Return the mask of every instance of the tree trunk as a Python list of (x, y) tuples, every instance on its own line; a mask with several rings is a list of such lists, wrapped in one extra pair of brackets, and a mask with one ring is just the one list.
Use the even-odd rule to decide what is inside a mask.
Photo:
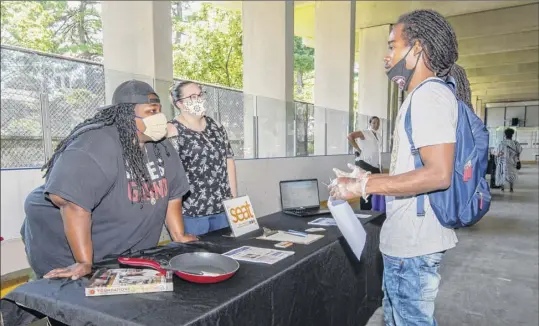
[(296, 75), (297, 87), (297, 93), (299, 94), (303, 94), (303, 72), (301, 71), (297, 71)]
[(79, 40), (79, 44), (85, 48), (80, 57), (84, 59), (90, 60), (92, 55), (91, 54), (86, 47), (88, 45), (88, 41), (86, 37), (85, 24), (86, 1), (80, 1), (79, 9), (77, 15), (76, 14), (77, 33)]
[(231, 82), (230, 74), (229, 69), (229, 63), (231, 54), (233, 47), (232, 45), (231, 45), (228, 52), (226, 61), (225, 68), (227, 80), (227, 85), (228, 87), (232, 87)]
[(309, 105), (306, 105), (305, 115), (304, 120), (305, 121), (304, 126), (304, 137), (303, 141), (304, 145), (304, 152), (307, 157), (309, 155), (308, 151), (309, 137), (308, 133), (309, 125)]
[[(183, 18), (183, 13), (182, 2), (180, 1), (176, 1), (175, 4), (175, 14), (177, 18), (181, 21)], [(174, 43), (177, 44), (181, 44), (181, 34), (179, 31), (175, 31), (174, 35)]]

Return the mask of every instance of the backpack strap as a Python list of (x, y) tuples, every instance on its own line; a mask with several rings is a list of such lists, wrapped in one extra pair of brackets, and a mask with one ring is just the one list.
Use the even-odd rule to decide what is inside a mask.
[[(409, 142), (411, 147), (411, 152), (414, 158), (414, 165), (416, 170), (424, 166), (423, 165), (419, 151), (415, 146), (413, 141), (412, 134), (412, 125), (411, 112), (412, 108), (413, 92), (409, 106), (406, 112), (405, 117), (404, 126), (407, 136)], [(453, 77), (448, 77), (447, 82), (437, 79), (433, 79), (423, 83), (418, 86), (414, 91), (414, 94), (421, 87), (429, 82), (434, 82), (445, 85), (450, 88), (454, 95), (456, 91), (456, 83)], [(417, 200), (417, 216), (425, 216), (425, 194), (421, 194), (416, 196)]]

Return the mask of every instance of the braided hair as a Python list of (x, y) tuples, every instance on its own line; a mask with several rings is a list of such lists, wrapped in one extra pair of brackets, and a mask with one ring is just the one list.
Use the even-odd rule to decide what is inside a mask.
[(456, 95), (458, 99), (462, 101), (470, 108), (474, 107), (471, 102), (471, 93), (470, 84), (465, 71), (460, 65), (454, 64), (449, 74), (451, 76), (455, 79), (456, 83)]
[(403, 24), (403, 37), (407, 44), (412, 45), (418, 40), (421, 45), (424, 53), (423, 54), (424, 61), (428, 69), (434, 72), (436, 76), (444, 79), (451, 75), (457, 83), (457, 98), (465, 103), (472, 109), (470, 85), (464, 69), (456, 64), (458, 57), (458, 44), (455, 32), (450, 24), (443, 16), (436, 12), (431, 10), (417, 10), (402, 15), (398, 20), (397, 24)]
[(453, 29), (446, 19), (437, 12), (430, 10), (416, 10), (401, 16), (396, 24), (403, 24), (403, 36), (408, 45), (413, 45), (417, 40), (421, 44), (424, 54), (424, 60), (427, 68), (435, 73), (439, 77), (446, 77), (454, 64), (458, 59), (458, 47), (455, 33)]
[[(131, 178), (142, 192), (146, 183), (150, 180), (149, 173), (146, 166), (143, 152), (138, 141), (134, 141), (137, 137), (137, 129), (135, 119), (135, 104), (119, 104), (112, 107), (107, 108), (97, 112), (93, 117), (87, 119), (76, 126), (67, 137), (60, 142), (50, 160), (44, 164), (41, 170), (47, 170), (43, 178), (47, 178), (52, 170), (57, 159), (66, 148), (76, 139), (84, 133), (93, 130), (97, 130), (107, 126), (115, 126), (118, 132), (126, 171), (131, 175)], [(153, 142), (154, 155), (158, 158), (158, 165), (164, 168), (164, 165), (158, 145), (161, 143)], [(161, 144), (165, 150), (167, 156), (171, 156), (165, 145)], [(139, 202), (142, 208), (142, 196), (139, 196)], [(153, 186), (150, 186), (150, 191), (154, 192)], [(133, 193), (133, 188), (130, 189)]]

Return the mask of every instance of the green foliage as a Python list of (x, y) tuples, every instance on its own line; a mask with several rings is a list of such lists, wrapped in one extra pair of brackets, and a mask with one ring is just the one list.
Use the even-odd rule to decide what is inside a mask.
[(305, 46), (301, 37), (294, 36), (294, 72), (295, 76), (294, 91), (294, 98), (297, 100), (309, 102), (313, 102), (314, 82), (314, 49)]
[[(172, 15), (174, 39), (174, 77), (188, 79), (240, 89), (243, 87), (242, 27), (241, 15), (238, 11), (220, 9), (208, 3), (201, 4), (201, 10), (188, 17), (184, 15), (191, 2), (185, 1), (172, 1)], [(314, 49), (306, 47), (300, 37), (294, 37), (294, 72), (295, 78), (294, 89), (295, 99), (312, 102), (313, 98), (314, 76)]]
[[(171, 5), (174, 61), (174, 77), (183, 78), (241, 89), (243, 85), (242, 28), (241, 13), (237, 11), (220, 9), (208, 3), (201, 3), (200, 10), (188, 16), (184, 13), (190, 9), (192, 1), (172, 1)], [(68, 5), (68, 1), (1, 1), (1, 43), (57, 54), (70, 55), (75, 57), (93, 60), (101, 59), (103, 51), (100, 37), (102, 33), (102, 23), (97, 7), (97, 1), (73, 1)], [(294, 70), (295, 78), (294, 93), (297, 100), (312, 102), (314, 81), (314, 49), (306, 47), (300, 37), (294, 37)]]
[(174, 61), (174, 77), (184, 78), (241, 89), (243, 84), (242, 31), (241, 16), (239, 12), (223, 10), (215, 7), (205, 2), (201, 7), (200, 11), (193, 14), (187, 20), (182, 17), (173, 17), (173, 31), (182, 35), (181, 42), (173, 45)]
[(55, 21), (54, 15), (47, 11), (42, 3), (35, 1), (1, 1), (1, 43), (11, 45), (43, 51), (56, 53), (58, 43), (54, 36), (54, 32), (51, 28)]
[(67, 1), (1, 1), (1, 43), (56, 54), (66, 54), (85, 59), (97, 59), (102, 57), (102, 47), (100, 36), (102, 30), (101, 19), (96, 7), (98, 1), (83, 1), (71, 2), (75, 5), (69, 6)]
[(314, 70), (314, 49), (305, 46), (301, 37), (294, 36), (294, 70), (298, 72), (310, 72)]

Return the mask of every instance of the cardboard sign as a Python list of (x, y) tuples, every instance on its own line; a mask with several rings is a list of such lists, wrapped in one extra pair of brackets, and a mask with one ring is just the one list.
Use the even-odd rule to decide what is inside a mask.
[(259, 227), (252, 205), (248, 196), (245, 196), (223, 201), (224, 208), (234, 237), (237, 237), (245, 234), (259, 229)]

